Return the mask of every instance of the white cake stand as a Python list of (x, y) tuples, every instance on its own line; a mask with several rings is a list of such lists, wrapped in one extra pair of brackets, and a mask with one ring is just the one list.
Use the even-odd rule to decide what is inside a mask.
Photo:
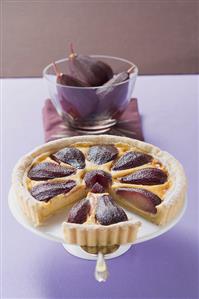
[[(63, 244), (64, 248), (71, 254), (77, 257), (90, 260), (97, 260), (97, 254), (91, 254), (85, 251), (79, 246), (75, 245), (71, 245), (65, 244), (62, 234), (61, 225), (66, 218), (67, 212), (65, 208), (63, 211), (56, 214), (48, 220), (44, 226), (40, 227), (34, 227), (24, 215), (16, 201), (16, 197), (11, 187), (9, 194), (9, 198), (8, 201), (11, 212), (17, 221), (27, 229), (36, 234), (40, 236)], [(145, 220), (139, 216), (125, 210), (129, 218), (133, 218), (135, 221), (141, 221), (142, 225), (138, 232), (137, 240), (133, 244), (137, 244), (157, 237), (163, 234), (169, 230), (177, 224), (183, 215), (186, 209), (187, 201), (186, 199), (184, 205), (180, 212), (173, 221), (164, 226), (158, 226), (149, 222)], [(117, 257), (125, 253), (132, 245), (132, 244), (128, 244), (124, 245), (121, 245), (115, 252), (104, 255), (105, 259), (109, 259)]]

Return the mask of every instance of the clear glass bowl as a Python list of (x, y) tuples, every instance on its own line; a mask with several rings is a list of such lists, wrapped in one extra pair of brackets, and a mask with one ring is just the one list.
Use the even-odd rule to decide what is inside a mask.
[[(75, 129), (89, 131), (100, 131), (105, 130), (116, 124), (118, 116), (125, 110), (131, 98), (138, 72), (138, 69), (136, 65), (129, 61), (121, 58), (99, 55), (92, 55), (90, 56), (109, 64), (112, 67), (114, 74), (124, 71), (126, 71), (134, 65), (134, 68), (129, 79), (121, 83), (116, 84), (106, 92), (103, 92), (103, 86), (95, 87), (80, 87), (66, 86), (56, 83), (56, 76), (52, 64), (48, 64), (43, 71), (43, 77), (47, 83), (50, 97), (58, 113)], [(56, 61), (56, 64), (60, 72), (67, 73), (68, 67), (68, 58), (67, 58)]]

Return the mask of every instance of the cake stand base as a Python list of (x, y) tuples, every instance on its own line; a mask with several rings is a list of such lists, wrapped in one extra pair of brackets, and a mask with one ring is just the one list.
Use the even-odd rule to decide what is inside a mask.
[[(79, 246), (75, 245), (62, 244), (64, 245), (62, 246), (66, 249), (65, 250), (69, 252), (70, 254), (83, 259), (92, 260), (97, 260), (97, 254), (92, 254), (87, 252)], [(122, 255), (129, 250), (132, 245), (133, 244), (127, 244), (125, 245), (120, 245), (118, 249), (112, 253), (106, 254), (104, 256), (105, 259), (110, 259), (118, 257)]]

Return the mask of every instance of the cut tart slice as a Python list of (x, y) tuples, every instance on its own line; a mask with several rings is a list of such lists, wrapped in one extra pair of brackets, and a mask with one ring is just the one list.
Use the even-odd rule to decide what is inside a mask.
[(83, 199), (76, 204), (70, 209), (67, 219), (63, 224), (64, 238), (67, 243), (74, 243), (83, 246), (108, 246), (120, 244), (131, 243), (135, 241), (137, 234), (138, 229), (141, 224), (140, 222), (128, 221), (128, 218), (124, 210), (119, 206), (116, 203), (111, 196), (107, 193), (98, 193), (98, 194), (89, 192), (87, 197)]

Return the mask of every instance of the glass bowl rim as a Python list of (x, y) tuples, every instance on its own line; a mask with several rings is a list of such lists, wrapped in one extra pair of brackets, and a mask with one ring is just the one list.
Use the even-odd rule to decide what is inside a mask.
[[(129, 60), (114, 56), (92, 54), (88, 56), (90, 56), (96, 58), (107, 58), (117, 60), (130, 64), (130, 65), (135, 67), (133, 71), (133, 73), (131, 73), (131, 78), (128, 79), (122, 82), (115, 84), (112, 85), (117, 86), (118, 86), (126, 83), (131, 80), (132, 80), (132, 78), (137, 76), (138, 74), (138, 67), (133, 62), (129, 61)], [(56, 84), (56, 85), (61, 87), (75, 89), (79, 89), (83, 90), (88, 89), (92, 90), (104, 88), (104, 86), (103, 85), (99, 86), (89, 87), (81, 87), (64, 85), (57, 83)], [(47, 73), (48, 69), (53, 66), (53, 63), (50, 63), (44, 68), (42, 72), (43, 76), (49, 83), (54, 84), (55, 84), (55, 82), (48, 78)], [(61, 58), (63, 59), (56, 60), (55, 63), (61, 63), (70, 59), (68, 58)]]

